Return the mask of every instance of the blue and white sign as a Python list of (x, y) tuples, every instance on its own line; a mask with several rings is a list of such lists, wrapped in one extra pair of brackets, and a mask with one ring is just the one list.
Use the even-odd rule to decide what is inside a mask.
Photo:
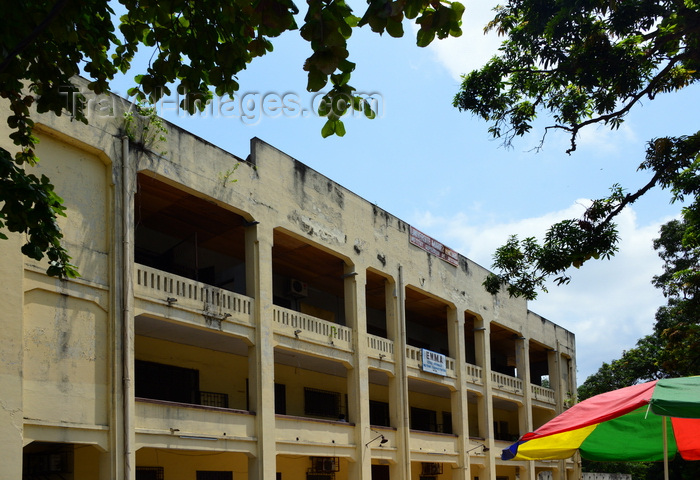
[(422, 367), (423, 371), (440, 375), (446, 376), (446, 357), (442, 354), (425, 349), (422, 349)]

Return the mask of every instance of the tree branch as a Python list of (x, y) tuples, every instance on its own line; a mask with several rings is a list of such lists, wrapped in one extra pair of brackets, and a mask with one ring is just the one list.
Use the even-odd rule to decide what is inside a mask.
[(9, 52), (6, 58), (0, 64), (0, 73), (2, 73), (9, 65), (12, 60), (18, 55), (40, 35), (56, 17), (70, 0), (58, 0), (54, 5), (51, 10), (41, 23), (37, 25), (31, 33), (17, 44), (17, 45), (13, 50)]

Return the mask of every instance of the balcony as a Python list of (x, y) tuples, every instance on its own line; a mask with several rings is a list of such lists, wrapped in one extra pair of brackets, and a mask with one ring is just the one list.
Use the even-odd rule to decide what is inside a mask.
[(286, 308), (274, 305), (272, 309), (275, 326), (275, 332), (282, 335), (293, 338), (298, 338), (315, 343), (323, 345), (329, 345), (348, 352), (352, 352), (352, 329), (329, 321), (324, 320)]
[[(406, 348), (406, 358), (408, 368), (413, 368), (420, 371), (422, 364), (422, 349), (407, 345)], [(446, 367), (447, 373), (447, 377), (456, 378), (455, 365), (455, 360), (449, 357), (445, 357)]]
[(277, 454), (306, 455), (349, 456), (354, 453), (354, 425), (346, 422), (314, 419), (304, 417), (281, 415), (276, 415), (275, 431), (278, 448)]
[(556, 398), (554, 390), (537, 385), (531, 384), (531, 392), (533, 400), (553, 405), (556, 405)]
[(523, 389), (523, 383), (521, 379), (507, 375), (491, 371), (491, 377), (493, 384), (493, 388), (501, 391), (518, 395), (522, 395), (524, 390)]
[(458, 436), (451, 434), (437, 433), (411, 430), (410, 434), (411, 454), (412, 461), (436, 462), (435, 461), (445, 462), (456, 461), (458, 445)]
[(236, 450), (255, 453), (255, 416), (247, 411), (178, 403), (159, 400), (136, 398), (135, 419), (136, 433), (145, 435), (138, 439), (139, 444), (157, 447), (160, 445), (167, 446), (178, 443), (187, 446), (194, 442), (206, 442), (209, 449), (229, 449), (235, 445)]
[(253, 327), (253, 300), (249, 297), (180, 276), (143, 265), (135, 264), (135, 276), (134, 289), (136, 298), (151, 302), (156, 310), (170, 308), (175, 310), (203, 316), (209, 326), (216, 326), (223, 330), (222, 324), (236, 324)]

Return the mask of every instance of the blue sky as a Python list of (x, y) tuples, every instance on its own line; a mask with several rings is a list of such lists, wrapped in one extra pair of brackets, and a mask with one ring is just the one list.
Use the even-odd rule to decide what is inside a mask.
[[(324, 121), (313, 114), (301, 115), (301, 108), (311, 110), (313, 95), (306, 93), (306, 75), (301, 68), (310, 48), (295, 32), (273, 40), (275, 52), (255, 61), (239, 76), (240, 90), (235, 111), (223, 110), (191, 118), (166, 104), (159, 112), (168, 120), (243, 158), (248, 154), (250, 137), (260, 138), (480, 264), (490, 268), (492, 252), (512, 234), (539, 236), (556, 220), (579, 216), (586, 199), (604, 197), (615, 182), (633, 191), (648, 181), (649, 175), (635, 170), (643, 159), (646, 140), (657, 136), (686, 134), (693, 131), (692, 119), (700, 94), (697, 86), (679, 94), (670, 94), (636, 108), (617, 132), (594, 127), (582, 133), (576, 153), (567, 156), (568, 137), (549, 133), (542, 152), (531, 151), (540, 141), (542, 130), (517, 140), (510, 150), (488, 136), (486, 123), (452, 107), (452, 100), (460, 85), (460, 75), (480, 66), (497, 50), (499, 39), (493, 35), (483, 36), (483, 26), (492, 16), (490, 1), (465, 2), (464, 36), (455, 40), (437, 41), (425, 49), (415, 47), (415, 35), (409, 26), (403, 39), (381, 37), (364, 28), (355, 32), (350, 43), (351, 59), (358, 64), (350, 82), (361, 93), (374, 93), (383, 108), (378, 119), (347, 118), (347, 136), (323, 139), (320, 134)], [(554, 287), (530, 304), (530, 309), (574, 332), (577, 338), (578, 383), (634, 345), (639, 337), (651, 333), (655, 311), (665, 300), (650, 284), (651, 276), (660, 272), (661, 263), (651, 246), (661, 224), (678, 214), (679, 205), (670, 205), (668, 192), (652, 192), (620, 216), (621, 250), (613, 260), (588, 264), (574, 275), (569, 286)], [(299, 106), (291, 116), (262, 110), (273, 99), (294, 98)], [(126, 96), (128, 78), (114, 83), (114, 92)], [(352, 3), (359, 15), (364, 2)]]

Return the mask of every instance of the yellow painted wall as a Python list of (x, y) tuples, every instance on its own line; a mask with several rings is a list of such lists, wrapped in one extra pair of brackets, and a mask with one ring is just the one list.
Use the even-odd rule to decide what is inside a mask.
[(58, 195), (62, 197), (66, 208), (66, 217), (58, 216), (58, 223), (64, 236), (64, 244), (72, 258), (72, 263), (78, 267), (82, 279), (104, 285), (109, 284), (109, 272), (110, 234), (113, 214), (111, 180), (111, 166), (106, 164), (97, 156), (47, 135), (40, 135), (37, 153), (41, 160), (37, 165), (34, 175), (45, 174), (50, 178)]
[(136, 466), (151, 467), (155, 466), (164, 467), (164, 477), (168, 480), (195, 480), (197, 470), (222, 471), (232, 471), (234, 480), (248, 479), (248, 460), (245, 454), (239, 453), (213, 452), (185, 450), (142, 448), (136, 452)]
[(135, 340), (135, 359), (199, 370), (199, 390), (229, 394), (229, 407), (236, 409), (246, 409), (246, 381), (248, 369), (248, 361), (247, 357), (206, 349), (191, 346), (143, 336), (137, 336)]
[(387, 386), (374, 384), (369, 383), (369, 400), (379, 401), (387, 403), (389, 402), (389, 390)]
[[(313, 465), (309, 456), (300, 456), (277, 455), (277, 472), (282, 473), (282, 480), (302, 480), (306, 478), (306, 474)], [(339, 457), (339, 471), (335, 473), (335, 480), (348, 480), (349, 464), (346, 458)]]
[(24, 416), (48, 421), (104, 425), (108, 424), (108, 371), (107, 314), (95, 302), (35, 289), (25, 294), (24, 320)]
[(516, 411), (509, 411), (498, 409), (494, 409), (494, 421), (497, 422), (508, 421), (508, 434), (512, 436), (516, 436), (520, 434), (519, 430), (518, 415), (517, 409)]
[[(341, 393), (341, 405), (345, 405), (345, 395), (347, 391), (347, 379), (342, 377), (320, 373), (304, 369), (302, 366), (297, 367), (293, 367), (285, 365), (275, 364), (275, 383), (280, 383), (286, 386), (287, 415), (304, 416), (304, 387)], [(348, 419), (352, 422), (354, 419)]]
[(97, 472), (99, 471), (100, 454), (99, 450), (92, 446), (88, 445), (75, 445), (73, 455), (74, 462), (73, 467), (73, 480), (95, 480)]
[(437, 413), (436, 417), (438, 425), (444, 423), (442, 412), (451, 412), (451, 402), (449, 398), (445, 398), (427, 395), (425, 394), (409, 391), (409, 406), (435, 411)]

